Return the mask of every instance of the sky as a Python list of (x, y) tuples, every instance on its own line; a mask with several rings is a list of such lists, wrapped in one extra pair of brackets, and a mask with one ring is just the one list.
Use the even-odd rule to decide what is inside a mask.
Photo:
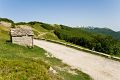
[(20, 22), (27, 21), (25, 22), (34, 21), (38, 21), (53, 24), (60, 24), (67, 25), (72, 27), (81, 26), (86, 26), (103, 27), (107, 27), (116, 31), (120, 31), (120, 0), (0, 0), (0, 17), (4, 18), (8, 18), (11, 19), (16, 22)]

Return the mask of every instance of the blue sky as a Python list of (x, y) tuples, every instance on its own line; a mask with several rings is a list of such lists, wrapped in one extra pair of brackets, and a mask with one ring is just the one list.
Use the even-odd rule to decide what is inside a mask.
[(120, 0), (0, 0), (0, 17), (10, 18), (16, 22), (27, 21), (39, 21), (54, 24), (54, 23), (67, 25), (72, 26), (89, 26), (102, 27), (106, 27), (110, 28), (114, 30), (120, 31)]

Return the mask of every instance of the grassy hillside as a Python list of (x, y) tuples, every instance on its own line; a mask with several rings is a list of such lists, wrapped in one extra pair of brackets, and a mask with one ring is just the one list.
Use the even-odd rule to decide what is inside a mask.
[(15, 27), (14, 23), (15, 22), (11, 20), (6, 18), (0, 18), (0, 23), (2, 21), (6, 22), (11, 23), (11, 27)]
[(84, 28), (75, 28), (77, 27), (73, 28), (68, 26), (63, 25), (59, 25), (55, 24), (53, 25), (41, 22), (38, 22), (35, 21), (31, 22), (23, 22), (15, 23), (15, 27), (19, 25), (23, 25), (27, 26), (25, 25), (31, 26), (33, 30), (35, 35), (34, 38), (41, 39), (45, 39), (58, 40), (62, 41), (61, 40), (75, 44), (86, 48), (100, 52), (101, 52), (112, 55), (119, 56), (120, 56), (120, 42), (118, 38), (119, 38), (119, 32), (115, 32), (107, 28), (106, 29), (92, 28), (94, 29), (90, 28), (92, 29)]
[[(69, 80), (91, 80), (91, 78), (89, 76), (82, 72), (74, 69), (71, 69), (70, 66), (67, 65), (62, 63), (62, 61), (53, 57), (48, 57), (44, 54), (48, 54), (47, 52), (40, 48), (35, 46), (34, 48), (30, 48), (13, 44), (10, 42), (9, 33), (9, 29), (5, 27), (1, 26), (0, 27), (0, 60), (0, 71), (1, 69), (0, 76), (0, 80)], [(57, 72), (57, 74), (55, 74), (51, 72), (49, 72), (49, 68), (50, 66), (54, 68)], [(69, 71), (75, 72), (76, 74), (69, 73)], [(44, 31), (46, 31), (45, 29)]]
[[(32, 22), (26, 23), (24, 22), (16, 23), (16, 25), (26, 25), (31, 26), (35, 35), (34, 38), (40, 39), (44, 39), (42, 38), (47, 39), (58, 40), (58, 38), (54, 33), (53, 29), (48, 29), (44, 28), (48, 25), (47, 24), (39, 22), (38, 22), (34, 21), (36, 22)], [(50, 28), (50, 25), (47, 27)]]
[(100, 52), (101, 52), (112, 55), (116, 56), (120, 56), (120, 42), (117, 36), (119, 36), (119, 34), (113, 34), (117, 32), (115, 32), (109, 29), (101, 29), (101, 31), (98, 27), (98, 29), (92, 29), (92, 27), (89, 31), (87, 28), (75, 28), (77, 27), (73, 28), (68, 26), (62, 25), (56, 25), (58, 24), (53, 25), (40, 22), (37, 22), (33, 21), (35, 22), (23, 23), (17, 23), (19, 24), (23, 24), (28, 25), (32, 27), (35, 34), (35, 38), (41, 39), (42, 38), (46, 39), (59, 40), (64, 40), (64, 41), (79, 45), (86, 48)]
[[(0, 27), (0, 62), (0, 68), (2, 71), (0, 74), (0, 78), (4, 80), (11, 80), (15, 79), (20, 80), (28, 80), (32, 79), (43, 80), (91, 80), (91, 78), (89, 76), (82, 72), (75, 69), (71, 69), (70, 66), (67, 65), (62, 63), (62, 61), (51, 56), (51, 54), (47, 52), (42, 49), (35, 46), (34, 48), (29, 48), (13, 44), (10, 43), (9, 39), (9, 29), (5, 27), (1, 26)], [(35, 35), (34, 38), (41, 39), (47, 39), (58, 40), (56, 41), (62, 40), (66, 42), (68, 42), (93, 50), (120, 57), (120, 41), (111, 36), (107, 34), (100, 34), (103, 33), (89, 31), (82, 28), (74, 28), (67, 26), (63, 25), (59, 25), (55, 24), (53, 25), (45, 23), (39, 22), (33, 21), (35, 22), (27, 22), (29, 23), (22, 22), (14, 24), (15, 27), (19, 26), (17, 25), (31, 26)], [(57, 74), (52, 74), (54, 73), (49, 72), (49, 67), (52, 66), (57, 72)], [(111, 32), (108, 28), (108, 33), (112, 33)], [(51, 57), (46, 57), (49, 55)]]
[(30, 49), (26, 47), (20, 46), (13, 44), (9, 43), (9, 32), (8, 32), (9, 30), (4, 27), (1, 27), (0, 25), (0, 46), (1, 44), (0, 49), (0, 70), (1, 68), (0, 78), (3, 80), (11, 80), (15, 79), (20, 80), (32, 79), (45, 80), (51, 80), (50, 75), (49, 76), (48, 71), (49, 65), (48, 65), (42, 61), (40, 60), (34, 60), (34, 57), (36, 57), (40, 56), (40, 53), (44, 53), (46, 52), (42, 49), (40, 49), (36, 47), (32, 49)]
[(80, 28), (72, 28), (67, 26), (61, 25), (61, 29), (57, 30), (55, 30), (55, 34), (57, 35), (59, 39), (66, 40), (64, 41), (70, 42), (74, 44), (76, 44), (82, 46), (86, 48), (100, 52), (101, 52), (112, 55), (119, 56), (120, 56), (120, 48), (119, 44), (120, 46), (120, 41), (115, 39), (111, 36), (103, 34), (96, 33), (94, 32), (90, 32)]

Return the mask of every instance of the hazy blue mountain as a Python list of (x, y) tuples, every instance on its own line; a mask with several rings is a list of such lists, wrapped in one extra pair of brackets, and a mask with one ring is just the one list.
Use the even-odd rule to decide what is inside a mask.
[(116, 32), (118, 31), (114, 31), (108, 28), (100, 28), (94, 27), (90, 27), (84, 28), (86, 27), (83, 28), (82, 26), (82, 30), (83, 29), (90, 32), (94, 32), (102, 34), (110, 35), (111, 36), (115, 39), (120, 39), (120, 31)]

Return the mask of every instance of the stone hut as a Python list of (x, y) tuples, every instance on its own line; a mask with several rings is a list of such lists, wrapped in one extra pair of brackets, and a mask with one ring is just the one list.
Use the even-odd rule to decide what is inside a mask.
[(33, 45), (33, 38), (34, 34), (32, 30), (33, 29), (26, 27), (28, 28), (12, 28), (10, 32), (11, 36), (11, 39), (12, 43), (18, 44), (21, 45), (28, 46), (32, 47)]

